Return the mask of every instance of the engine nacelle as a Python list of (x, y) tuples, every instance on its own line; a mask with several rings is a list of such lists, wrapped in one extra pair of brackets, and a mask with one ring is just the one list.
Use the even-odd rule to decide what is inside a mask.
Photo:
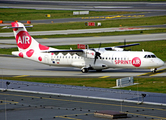
[(123, 51), (125, 49), (122, 48), (112, 47), (112, 50), (117, 51)]
[(107, 67), (107, 65), (103, 64), (94, 64), (96, 65), (91, 65), (90, 69), (96, 70), (100, 70), (108, 68)]

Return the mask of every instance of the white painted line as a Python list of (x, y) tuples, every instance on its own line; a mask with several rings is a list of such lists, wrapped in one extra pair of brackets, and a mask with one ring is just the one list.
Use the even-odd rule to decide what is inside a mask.
[[(87, 96), (79, 95), (67, 94), (57, 93), (45, 92), (33, 91), (23, 90), (11, 89), (7, 89), (7, 91), (21, 92), (30, 93), (44, 94), (49, 95), (55, 95), (64, 96), (71, 97), (86, 98), (95, 99), (104, 100), (108, 100), (115, 101), (124, 102), (137, 103), (141, 103), (141, 101), (127, 100), (120, 99), (108, 98), (101, 97)], [(143, 104), (157, 105), (166, 106), (166, 104), (151, 102), (143, 102)], [(0, 90), (5, 90), (1, 88), (0, 88)]]

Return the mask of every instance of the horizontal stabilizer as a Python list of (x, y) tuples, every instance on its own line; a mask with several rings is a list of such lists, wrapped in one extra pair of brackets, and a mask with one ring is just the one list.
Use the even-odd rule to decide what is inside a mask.
[[(6, 26), (1, 29), (10, 29), (19, 28), (23, 28), (23, 26), (21, 27), (10, 27)], [(32, 25), (28, 26), (25, 26), (25, 28), (29, 28), (34, 26)]]

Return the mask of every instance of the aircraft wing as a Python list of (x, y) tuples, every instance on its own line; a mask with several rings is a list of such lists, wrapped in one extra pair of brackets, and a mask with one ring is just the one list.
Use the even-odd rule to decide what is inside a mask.
[(125, 45), (117, 46), (115, 47), (121, 48), (133, 46), (140, 45), (139, 43), (133, 43), (135, 44), (131, 44)]
[[(88, 52), (96, 52), (92, 49), (87, 49), (89, 50), (85, 49), (87, 50), (82, 49), (74, 50), (62, 50), (57, 49), (57, 50), (43, 51), (44, 52), (49, 52), (57, 54), (59, 53), (66, 54), (68, 53), (75, 54), (75, 53), (80, 55), (81, 54)], [(108, 50), (116, 50), (116, 48), (120, 48), (119, 49), (127, 47), (139, 45), (139, 43), (135, 43), (133, 44), (123, 45), (111, 47), (106, 47), (103, 49)]]
[(80, 55), (84, 54), (84, 50), (80, 49), (78, 50), (57, 50), (43, 51), (44, 52), (48, 52), (55, 53), (56, 54), (61, 53), (65, 55), (65, 54), (70, 53), (71, 55), (75, 54)]
[(53, 50), (48, 52), (55, 53), (64, 53), (69, 52), (67, 53), (74, 52), (84, 52), (84, 51), (80, 49), (81, 50)]
[(80, 49), (78, 50), (57, 50), (43, 51), (44, 52), (50, 52), (55, 54), (62, 53), (64, 55), (68, 54), (68, 53), (72, 55), (76, 54), (83, 57), (91, 58), (95, 58), (95, 56), (96, 52), (94, 50), (86, 49)]
[(123, 48), (132, 46), (141, 45), (139, 43), (135, 43), (133, 44), (123, 45), (111, 47), (106, 47), (105, 50), (113, 50), (115, 48)]

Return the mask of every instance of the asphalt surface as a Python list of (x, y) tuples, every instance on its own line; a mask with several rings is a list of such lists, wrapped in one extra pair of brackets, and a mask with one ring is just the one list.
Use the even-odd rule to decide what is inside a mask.
[(4, 1), (0, 1), (1, 7), (10, 8), (20, 8), (37, 9), (41, 9), (58, 10), (83, 10), (100, 11), (149, 11), (155, 12), (157, 11), (161, 12), (162, 11), (166, 11), (165, 6), (166, 6), (166, 2), (99, 2), (75, 1), (49, 1), (41, 0), (39, 1), (35, 0), (31, 1), (15, 0), (6, 0)]
[[(7, 89), (8, 91), (23, 92), (34, 93), (52, 95), (57, 95), (70, 97), (87, 98), (105, 100), (109, 100), (126, 102), (139, 103), (143, 102), (143, 104), (159, 105), (166, 106), (166, 94), (158, 93), (145, 92), (128, 90), (122, 90), (106, 88), (98, 88), (94, 87), (78, 86), (69, 85), (53, 84), (46, 83), (30, 82), (20, 81), (6, 80), (2, 80), (1, 78), (0, 82), (0, 86), (1, 86), (0, 90), (4, 90)], [(142, 94), (146, 94), (145, 95), (144, 99), (142, 98)], [(7, 87), (7, 82), (10, 83)], [(126, 85), (121, 85), (124, 86)]]
[[(67, 120), (71, 119), (76, 120), (104, 120), (104, 118), (93, 117), (94, 112), (104, 110), (119, 111), (128, 112), (128, 120), (166, 119), (165, 113), (166, 107), (164, 106), (158, 105), (140, 104), (117, 101), (93, 99), (88, 98), (74, 97), (55, 95), (51, 95), (32, 93), (27, 93), (7, 91), (8, 92), (0, 92), (0, 119), (24, 120), (45, 120), (43, 119), (50, 120), (55, 119), (62, 120), (66, 119)], [(4, 1), (0, 1), (0, 8), (16, 8), (39, 9), (66, 10), (82, 10), (105, 11), (126, 11), (147, 12), (145, 13), (136, 15), (153, 16), (166, 15), (166, 2), (94, 2), (79, 2), (54, 1), (50, 2), (46, 1), (40, 1), (6, 0)], [(139, 76), (164, 77), (166, 76), (165, 71), (166, 70), (165, 66), (161, 68), (160, 72), (152, 75), (148, 70), (119, 69), (107, 70), (101, 73), (91, 72), (86, 74), (82, 74), (79, 69), (71, 68), (64, 68), (54, 67), (54, 68), (39, 64), (28, 60), (12, 57), (0, 56), (1, 76), (13, 76), (17, 77), (34, 76), (41, 76), (45, 77), (50, 76), (54, 77), (59, 75), (60, 76), (64, 76), (64, 72), (69, 78), (69, 73), (71, 76), (90, 77), (116, 77), (122, 75), (119, 77), (126, 76)], [(31, 21), (34, 22), (46, 23), (55, 22), (84, 21), (97, 20), (101, 20), (98, 18), (75, 18), (69, 19), (49, 20)], [(15, 40), (6, 40), (6, 42), (1, 40), (1, 45), (7, 45), (7, 47), (15, 46)], [(50, 40), (50, 43), (44, 39), (40, 39), (41, 43), (47, 45), (54, 43), (55, 45), (55, 40)], [(164, 33), (155, 37), (153, 36), (154, 39), (165, 39)], [(124, 36), (118, 40), (117, 40), (118, 36), (111, 40), (112, 41), (120, 41), (125, 39)], [(127, 39), (141, 39), (140, 36), (138, 38), (135, 36), (128, 36)], [(89, 43), (89, 36), (85, 42), (81, 39), (78, 43)], [(95, 42), (101, 41), (102, 38), (96, 37)], [(113, 19), (118, 19), (114, 16), (104, 16)], [(153, 38), (146, 38), (146, 37), (141, 40), (150, 40)], [(160, 101), (161, 103), (165, 102), (165, 98)], [(131, 18), (129, 17), (120, 17), (120, 19), (127, 18)], [(104, 42), (111, 42), (108, 39)], [(17, 88), (20, 89), (20, 85), (18, 84)], [(157, 99), (160, 96), (153, 96)], [(27, 88), (25, 84), (22, 88)], [(57, 45), (62, 43), (56, 43)], [(95, 41), (90, 41), (92, 43)]]
[[(12, 81), (11, 85), (9, 85), (8, 89), (9, 91), (4, 92), (0, 92), (0, 119), (5, 120), (3, 119), (22, 120), (51, 120), (53, 119), (62, 120), (66, 119), (67, 120), (71, 119), (76, 120), (104, 120), (104, 118), (95, 117), (93, 113), (105, 110), (120, 112), (121, 111), (127, 113), (128, 118), (120, 118), (123, 120), (141, 120), (158, 119), (162, 119), (162, 120), (166, 119), (166, 107), (160, 104), (153, 105), (149, 104), (137, 104), (141, 102), (127, 102), (113, 100), (99, 99), (94, 97), (92, 98), (78, 96), (78, 95), (74, 97), (69, 94), (64, 95), (60, 93), (56, 95), (52, 94), (60, 91), (68, 92), (74, 89), (76, 93), (79, 94), (79, 91), (86, 93), (93, 92), (99, 92), (103, 96), (108, 92), (98, 88), (88, 88), (84, 87), (77, 88), (77, 86), (65, 86), (49, 84), (49, 85), (41, 83), (22, 83), (18, 81)], [(108, 94), (113, 95), (115, 94), (121, 98), (129, 96), (129, 94), (124, 91), (118, 91), (114, 90)], [(160, 100), (162, 99), (165, 103), (165, 97), (160, 96), (160, 94), (154, 94), (149, 93), (146, 97), (154, 98)], [(45, 90), (48, 91), (43, 93), (38, 94), (36, 87), (42, 89), (38, 92)], [(32, 89), (28, 93), (24, 90), (28, 88)], [(20, 92), (11, 92), (15, 90), (20, 90)], [(52, 91), (55, 85), (56, 91)], [(134, 93), (133, 96), (137, 96), (136, 94), (137, 92)], [(136, 99), (138, 97), (133, 97)], [(141, 101), (141, 96), (139, 99)], [(2, 79), (1, 82), (2, 84)]]

